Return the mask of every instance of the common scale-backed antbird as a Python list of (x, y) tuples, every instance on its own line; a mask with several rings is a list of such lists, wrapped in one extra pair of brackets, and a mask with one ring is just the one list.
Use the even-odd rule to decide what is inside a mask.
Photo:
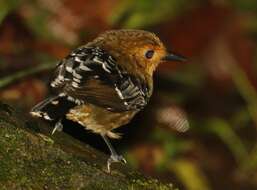
[(55, 95), (51, 96), (34, 107), (31, 111), (31, 115), (57, 122), (53, 131), (62, 130), (62, 118), (66, 118), (78, 123), (87, 129), (102, 136), (104, 140), (110, 149), (111, 155), (107, 162), (107, 168), (110, 173), (110, 163), (117, 162), (126, 162), (124, 158), (116, 153), (109, 141), (107, 137), (114, 138), (119, 138), (118, 134), (113, 132), (112, 130), (126, 124), (141, 110), (146, 106), (153, 91), (153, 74), (158, 64), (164, 61), (182, 61), (186, 60), (182, 57), (168, 52), (163, 44), (157, 36), (152, 33), (141, 30), (113, 30), (104, 33), (91, 42), (74, 50), (56, 66), (54, 78), (51, 83), (51, 86), (55, 92)]

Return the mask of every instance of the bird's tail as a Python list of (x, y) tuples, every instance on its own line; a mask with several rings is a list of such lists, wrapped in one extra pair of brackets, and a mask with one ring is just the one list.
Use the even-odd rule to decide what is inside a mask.
[(55, 121), (61, 119), (71, 108), (76, 106), (76, 104), (74, 102), (70, 101), (68, 101), (66, 97), (54, 96), (52, 96), (39, 103), (31, 109), (30, 113), (32, 116), (39, 117), (43, 118), (50, 121)]

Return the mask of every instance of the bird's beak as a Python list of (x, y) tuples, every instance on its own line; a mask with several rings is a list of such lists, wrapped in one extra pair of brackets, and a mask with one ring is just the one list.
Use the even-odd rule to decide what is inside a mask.
[(180, 55), (178, 55), (171, 53), (169, 53), (161, 59), (164, 61), (178, 61), (183, 62), (188, 60), (184, 57)]

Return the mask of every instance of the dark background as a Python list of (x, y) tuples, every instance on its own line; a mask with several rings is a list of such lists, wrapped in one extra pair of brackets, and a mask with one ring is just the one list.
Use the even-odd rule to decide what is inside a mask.
[[(119, 131), (123, 133), (123, 139), (113, 142), (118, 151), (124, 154), (130, 165), (147, 175), (153, 176), (165, 182), (171, 182), (181, 189), (191, 190), (236, 189), (257, 189), (257, 144), (256, 140), (257, 118), (257, 45), (257, 0), (194, 0), (190, 1), (184, 0), (93, 0), (0, 0), (0, 100), (11, 104), (20, 110), (26, 112), (34, 105), (45, 98), (49, 93), (48, 85), (52, 70), (58, 61), (67, 55), (72, 49), (89, 41), (102, 32), (109, 29), (132, 28), (143, 29), (155, 32), (170, 49), (189, 58), (186, 63), (166, 63), (161, 65), (155, 75), (155, 90), (150, 102), (146, 109), (139, 113), (129, 125), (122, 127)], [(81, 140), (107, 153), (108, 151), (100, 137), (83, 130), (80, 126), (69, 121), (65, 121), (64, 131)], [(173, 128), (174, 120), (180, 119), (186, 114), (191, 128), (186, 132), (182, 133)]]

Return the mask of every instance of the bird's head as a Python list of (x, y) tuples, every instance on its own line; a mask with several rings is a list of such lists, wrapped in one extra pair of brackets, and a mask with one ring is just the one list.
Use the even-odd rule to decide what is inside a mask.
[[(114, 30), (108, 31), (104, 33), (97, 38), (96, 37), (95, 43), (97, 43), (108, 52), (109, 52), (118, 60), (124, 63), (126, 68), (134, 67), (138, 70), (145, 72), (150, 75), (152, 75), (154, 71), (158, 64), (164, 61), (184, 61), (185, 59), (184, 57), (173, 54), (168, 52), (166, 48), (159, 38), (153, 33), (142, 30), (136, 30), (128, 29), (126, 30)], [(135, 65), (127, 65), (132, 62)]]

